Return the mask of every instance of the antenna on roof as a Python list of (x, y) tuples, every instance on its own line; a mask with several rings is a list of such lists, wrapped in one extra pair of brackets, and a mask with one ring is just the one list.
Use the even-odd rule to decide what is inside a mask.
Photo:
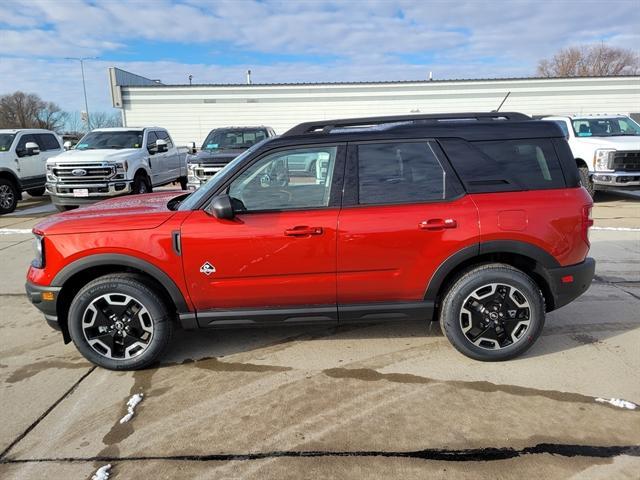
[(492, 111), (494, 112), (498, 112), (505, 102), (510, 95), (511, 92), (509, 91), (504, 98), (496, 110)]

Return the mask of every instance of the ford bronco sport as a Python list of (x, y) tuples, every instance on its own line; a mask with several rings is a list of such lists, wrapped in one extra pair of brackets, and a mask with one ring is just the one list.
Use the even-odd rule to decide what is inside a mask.
[[(31, 301), (43, 312), (48, 323), (61, 330), (65, 342), (73, 341), (81, 353), (92, 362), (109, 369), (139, 369), (157, 360), (169, 342), (176, 323), (188, 329), (328, 323), (339, 325), (375, 321), (438, 320), (449, 341), (464, 355), (483, 361), (507, 360), (525, 352), (541, 334), (546, 313), (562, 307), (586, 291), (594, 275), (595, 261), (588, 257), (592, 199), (581, 186), (576, 165), (561, 128), (553, 122), (535, 121), (519, 113), (473, 113), (356, 119), (303, 123), (276, 138), (266, 139), (244, 152), (202, 187), (191, 194), (167, 192), (104, 201), (84, 209), (51, 216), (34, 229), (37, 256), (28, 272), (27, 292)], [(289, 158), (315, 157), (314, 175), (290, 167)]]

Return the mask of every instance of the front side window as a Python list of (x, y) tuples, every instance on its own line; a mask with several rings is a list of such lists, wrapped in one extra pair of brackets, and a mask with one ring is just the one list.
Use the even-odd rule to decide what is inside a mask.
[(173, 147), (173, 143), (169, 135), (166, 131), (159, 131), (155, 132), (158, 138), (161, 139), (165, 140), (169, 149)]
[(88, 134), (83, 137), (74, 148), (78, 150), (101, 149), (118, 149), (141, 148), (143, 140), (143, 131), (95, 131)]
[(34, 134), (35, 137), (39, 146), (42, 151), (56, 150), (61, 148), (57, 140), (54, 135), (50, 134)]
[(381, 204), (416, 203), (443, 200), (446, 194), (445, 183), (446, 175), (428, 142), (412, 142), (408, 143), (360, 144), (358, 148), (359, 204)]
[(301, 209), (327, 207), (330, 200), (331, 186), (337, 153), (337, 146), (323, 146), (319, 147), (291, 149), (267, 155), (251, 165), (232, 182), (228, 192), (239, 210), (248, 212), (257, 211)]

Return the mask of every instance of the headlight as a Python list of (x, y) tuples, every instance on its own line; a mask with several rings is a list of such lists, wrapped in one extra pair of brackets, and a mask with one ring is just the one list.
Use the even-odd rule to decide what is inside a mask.
[(129, 162), (125, 161), (124, 162), (116, 164), (116, 171), (119, 172), (126, 172), (128, 169), (128, 163)]
[(613, 166), (613, 158), (616, 150), (612, 149), (597, 149), (594, 154), (594, 169), (597, 171), (613, 171), (612, 164)]
[(200, 165), (196, 164), (188, 164), (188, 182), (193, 183), (200, 183), (200, 180), (196, 174), (195, 170)]
[(34, 240), (33, 244), (34, 254), (34, 259), (32, 262), (32, 266), (35, 268), (40, 269), (44, 268), (45, 263), (44, 260), (44, 237), (38, 234), (34, 234)]

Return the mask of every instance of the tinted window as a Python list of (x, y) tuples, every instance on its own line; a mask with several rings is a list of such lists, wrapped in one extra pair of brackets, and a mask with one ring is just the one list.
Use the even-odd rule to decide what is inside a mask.
[(77, 144), (74, 148), (79, 150), (94, 149), (114, 149), (137, 148), (141, 148), (143, 135), (142, 131), (135, 131), (93, 131), (84, 136)]
[(147, 137), (147, 148), (148, 150), (152, 150), (156, 148), (156, 144), (157, 138), (156, 133), (152, 131), (149, 131)]
[(212, 150), (230, 148), (234, 148), (238, 149), (250, 147), (256, 143), (263, 140), (267, 137), (265, 129), (259, 129), (253, 130), (215, 130), (211, 131), (203, 143), (202, 150)]
[(168, 148), (172, 148), (173, 146), (172, 140), (166, 131), (157, 131), (156, 134), (159, 139), (162, 139), (166, 141), (167, 145)]
[(566, 138), (567, 136), (568, 138), (569, 134), (568, 128), (566, 122), (559, 120), (557, 121), (552, 121), (555, 123), (560, 127), (564, 134)]
[(479, 148), (485, 155), (495, 163), (497, 168), (506, 172), (526, 189), (537, 189), (560, 188), (565, 186), (563, 174), (555, 151), (550, 140), (544, 139), (524, 139), (520, 140), (475, 142), (475, 146)]
[(61, 148), (57, 140), (54, 135), (50, 134), (34, 134), (36, 140), (42, 151), (56, 150)]
[(34, 135), (30, 134), (26, 134), (21, 136), (17, 146), (16, 148), (21, 150), (26, 148), (26, 143), (32, 142), (37, 144), (41, 149), (41, 147), (36, 140)]
[(379, 204), (410, 203), (441, 200), (445, 198), (445, 173), (434, 153), (427, 142), (407, 143), (360, 144), (358, 150), (359, 204)]
[(239, 209), (247, 211), (278, 210), (325, 207), (329, 205), (332, 178), (337, 152), (336, 146), (286, 150), (266, 156), (251, 165), (230, 184), (229, 193)]

